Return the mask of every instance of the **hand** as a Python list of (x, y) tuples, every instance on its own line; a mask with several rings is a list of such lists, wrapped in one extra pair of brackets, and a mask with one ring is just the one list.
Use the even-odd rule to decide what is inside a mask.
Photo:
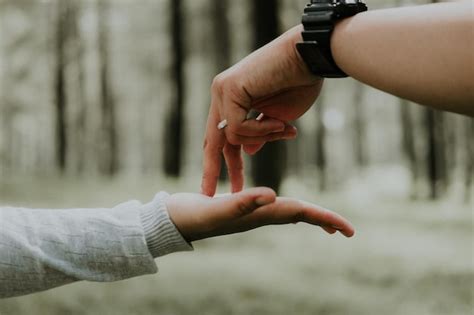
[(246, 190), (235, 194), (212, 198), (200, 194), (182, 193), (171, 195), (166, 202), (168, 211), (171, 219), (186, 240), (190, 242), (211, 237), (248, 231), (262, 226), (303, 222), (320, 226), (330, 234), (339, 231), (348, 238), (354, 235), (354, 228), (346, 219), (335, 213), (310, 203), (289, 198), (276, 198), (274, 191), (268, 188), (261, 187)]
[[(204, 168), (202, 182), (202, 192), (209, 196), (214, 196), (220, 171), (221, 156), (223, 152), (228, 169), (233, 192), (237, 192), (243, 189), (243, 163), (241, 155), (241, 144), (249, 155), (256, 153), (266, 142), (285, 139), (294, 139), (298, 131), (288, 123), (295, 120), (304, 114), (313, 104), (319, 93), (322, 86), (322, 80), (311, 74), (297, 52), (295, 46), (296, 42), (301, 41), (301, 25), (294, 28), (272, 42), (253, 53), (231, 68), (217, 76), (214, 81), (211, 89), (212, 99), (207, 124), (204, 146)], [(264, 114), (265, 118), (260, 121), (253, 119), (246, 119), (250, 109), (254, 109)], [(229, 124), (222, 130), (217, 130), (217, 125), (225, 118)]]

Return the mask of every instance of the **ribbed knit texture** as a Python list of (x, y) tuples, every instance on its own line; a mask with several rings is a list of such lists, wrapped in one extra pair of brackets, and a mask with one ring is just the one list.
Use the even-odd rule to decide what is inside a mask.
[(161, 192), (157, 194), (152, 202), (144, 206), (140, 210), (140, 216), (144, 230), (148, 247), (153, 257), (159, 257), (177, 251), (189, 251), (193, 249), (191, 245), (183, 237), (171, 220), (166, 209), (165, 199), (169, 196), (166, 192)]
[(0, 208), (0, 298), (17, 296), (45, 290), (81, 280), (104, 282), (120, 280), (146, 274), (156, 273), (157, 269), (153, 258), (176, 251), (193, 249), (190, 245), (185, 241), (169, 218), (164, 201), (166, 193), (160, 193), (151, 203), (143, 205), (136, 200), (121, 204), (111, 209), (69, 209), (65, 210), (33, 209), (6, 207)]

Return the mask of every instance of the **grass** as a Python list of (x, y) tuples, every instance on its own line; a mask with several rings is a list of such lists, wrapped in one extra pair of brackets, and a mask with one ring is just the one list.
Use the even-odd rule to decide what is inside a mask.
[[(196, 242), (194, 252), (173, 254), (157, 260), (160, 273), (111, 284), (79, 283), (24, 297), (0, 300), (0, 314), (239, 314), (352, 314), (421, 315), (425, 314), (456, 315), (472, 314), (474, 284), (472, 211), (470, 206), (443, 202), (409, 202), (398, 196), (390, 197), (379, 194), (374, 198), (355, 198), (353, 191), (318, 195), (316, 199), (309, 188), (289, 179), (283, 188), (287, 194), (320, 202), (326, 206), (338, 209), (355, 224), (358, 233), (351, 239), (324, 234), (320, 229), (303, 224), (262, 228), (248, 233)], [(47, 184), (21, 180), (0, 185), (0, 203), (23, 204), (39, 207), (110, 206), (130, 197), (148, 201), (157, 188), (165, 184), (150, 179), (142, 181), (87, 181), (50, 180)], [(169, 191), (188, 190), (196, 185), (197, 180), (184, 182), (165, 181)]]

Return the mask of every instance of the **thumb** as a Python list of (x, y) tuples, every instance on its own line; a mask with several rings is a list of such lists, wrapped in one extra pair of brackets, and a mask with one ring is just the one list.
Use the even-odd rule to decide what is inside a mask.
[(217, 210), (215, 214), (216, 215), (215, 219), (219, 222), (236, 219), (246, 215), (265, 205), (273, 203), (276, 199), (276, 194), (272, 189), (265, 187), (258, 187), (249, 189), (223, 197), (214, 199), (214, 208)]

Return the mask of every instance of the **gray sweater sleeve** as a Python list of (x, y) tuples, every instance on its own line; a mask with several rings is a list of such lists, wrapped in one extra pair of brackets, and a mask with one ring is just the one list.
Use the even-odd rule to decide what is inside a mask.
[(114, 281), (157, 272), (154, 258), (178, 251), (192, 250), (192, 246), (186, 242), (170, 219), (164, 202), (168, 195), (163, 192), (156, 195), (153, 201), (144, 205), (137, 201), (126, 202), (111, 209), (73, 209), (61, 210), (31, 209), (7, 207), (0, 208), (0, 298), (17, 296), (45, 290), (81, 280), (104, 282)]

